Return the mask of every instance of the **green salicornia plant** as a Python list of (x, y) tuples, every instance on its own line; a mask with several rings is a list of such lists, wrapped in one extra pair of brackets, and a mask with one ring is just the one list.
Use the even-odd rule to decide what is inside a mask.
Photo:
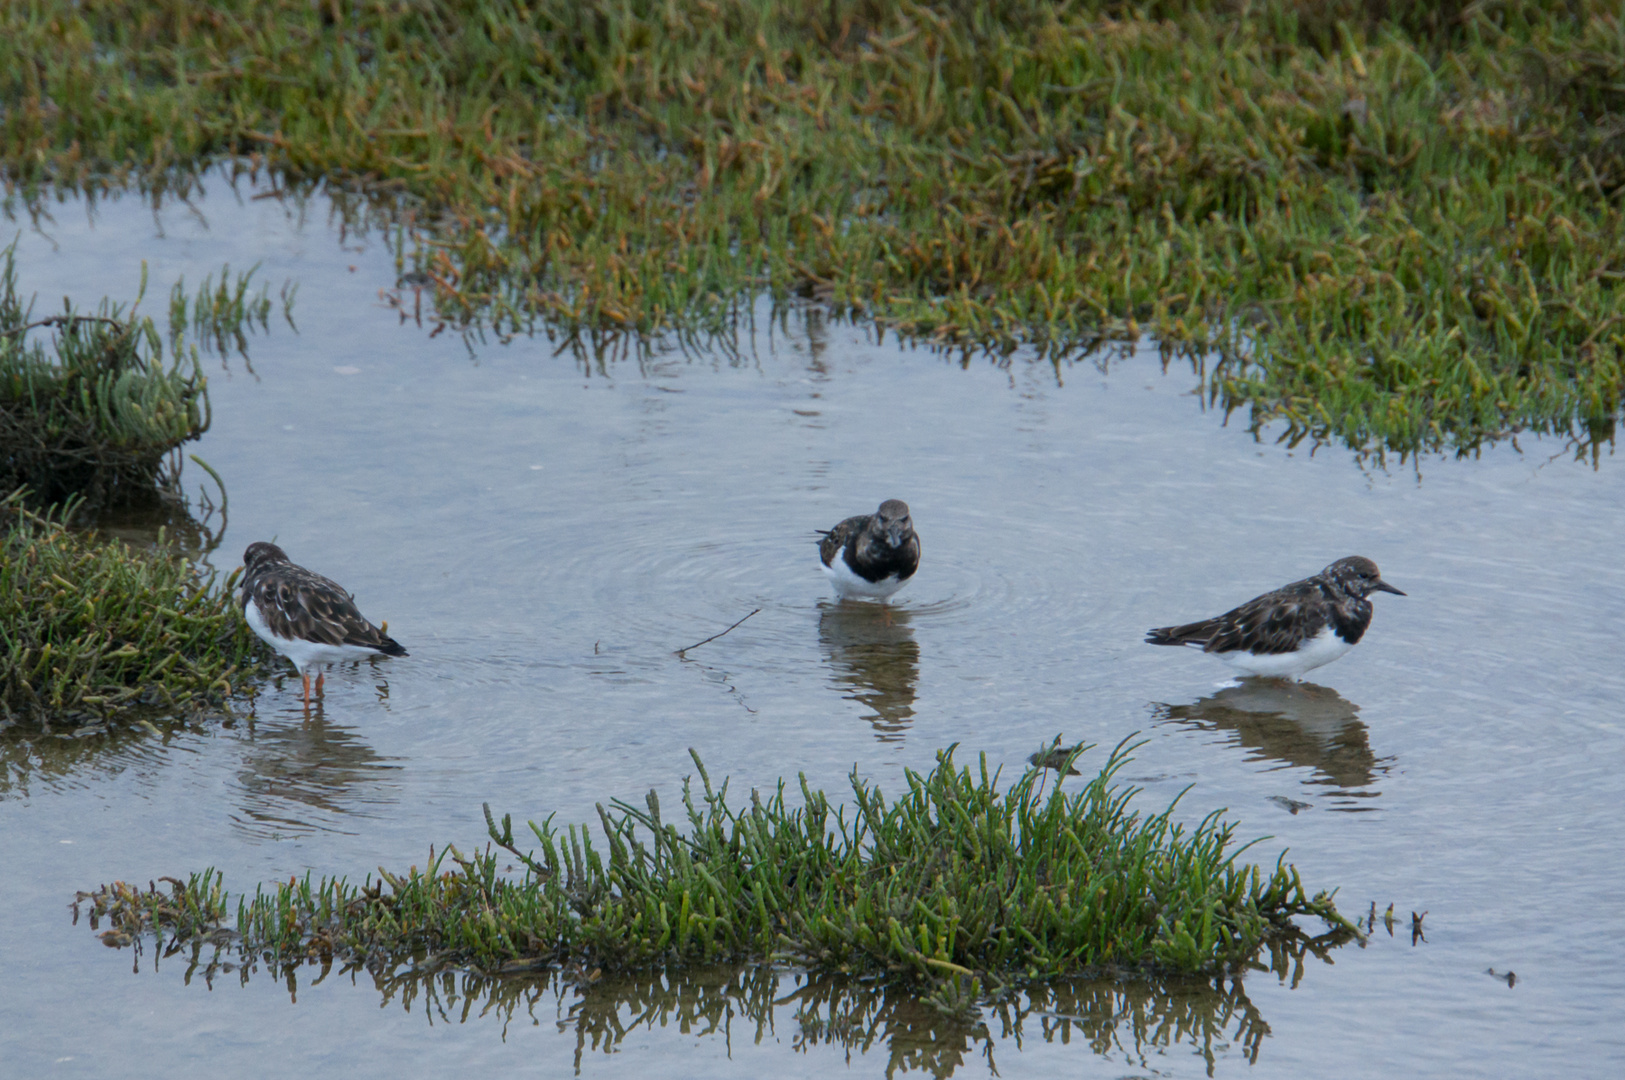
[[(206, 384), (194, 355), (167, 357), (153, 323), (104, 299), (95, 315), (78, 314), (68, 305), (60, 314), (34, 318), (17, 291), (13, 249), (7, 248), (0, 263), (0, 497), (23, 488), (35, 504), (60, 504), (72, 498), (85, 511), (157, 501), (165, 490), (175, 494), (177, 465), (165, 462), (180, 445), (201, 436), (209, 424)], [(54, 350), (48, 352), (37, 331), (54, 331)]]
[(911, 772), (894, 800), (854, 774), (851, 805), (837, 806), (805, 783), (731, 805), (725, 783), (715, 788), (696, 755), (699, 786), (685, 781), (681, 824), (665, 821), (653, 792), (642, 807), (616, 801), (599, 809), (600, 841), (586, 827), (530, 823), (535, 849), (520, 850), (509, 818), (487, 820), (494, 846), (469, 856), (447, 847), (405, 875), (384, 871), (356, 886), (343, 878), (289, 880), (233, 902), (212, 870), (149, 892), (118, 883), (81, 896), (126, 939), (151, 931), (176, 942), (209, 937), (279, 971), (308, 961), (366, 963), (375, 970), (452, 965), (501, 974), (554, 965), (629, 971), (731, 961), (782, 961), (817, 969), (869, 974), (970, 994), (994, 981), (1051, 978), (1099, 969), (1206, 974), (1244, 968), (1269, 941), (1305, 936), (1292, 919), (1314, 915), (1340, 934), (1354, 933), (1325, 893), (1310, 895), (1284, 861), (1267, 870), (1238, 862), (1231, 827), (1213, 813), (1193, 826), (1175, 824), (1172, 810), (1144, 816), (1128, 806), (1136, 791), (1114, 783), (1131, 749), (1120, 745), (1097, 776), (1072, 793), (1026, 771), (1001, 791), (984, 758), (976, 770), (957, 765), (950, 747), (927, 774)]
[(222, 704), (270, 654), (246, 627), (228, 588), (165, 544), (139, 550), (116, 540), (105, 542), (65, 527), (62, 513), (40, 515), (23, 506), (20, 492), (0, 502), (0, 728), (21, 720), (69, 727), (126, 716), (187, 712)]

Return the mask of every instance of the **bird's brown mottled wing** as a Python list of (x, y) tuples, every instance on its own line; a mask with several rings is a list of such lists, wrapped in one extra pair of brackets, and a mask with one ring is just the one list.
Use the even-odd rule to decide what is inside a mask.
[(846, 518), (829, 531), (823, 532), (819, 547), (821, 562), (826, 566), (831, 566), (835, 557), (854, 535), (859, 534), (868, 523), (872, 515), (860, 515)]
[(1241, 650), (1259, 654), (1279, 654), (1293, 652), (1305, 641), (1321, 633), (1331, 620), (1331, 605), (1314, 581), (1304, 580), (1260, 596), (1218, 617), (1186, 625), (1153, 630), (1148, 637), (1150, 643), (1172, 645), (1201, 645), (1204, 652), (1219, 653)]
[(335, 582), (297, 566), (283, 565), (261, 575), (248, 585), (248, 590), (270, 629), (279, 636), (333, 645), (352, 645), (371, 648), (393, 655), (403, 654), (401, 647), (362, 616), (349, 593)]
[(1204, 647), (1204, 652), (1219, 653), (1237, 650), (1269, 655), (1293, 652), (1305, 641), (1321, 633), (1330, 621), (1331, 606), (1317, 585), (1305, 580), (1261, 596), (1213, 620), (1214, 627)]

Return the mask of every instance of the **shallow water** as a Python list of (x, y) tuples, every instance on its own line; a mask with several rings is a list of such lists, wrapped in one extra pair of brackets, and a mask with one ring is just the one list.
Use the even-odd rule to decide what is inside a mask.
[[(958, 362), (806, 316), (758, 318), (737, 352), (581, 358), (540, 339), (471, 344), (401, 319), (378, 295), (398, 280), (391, 252), (325, 221), (216, 182), (195, 208), (63, 204), (38, 232), (20, 224), (19, 275), (41, 304), (130, 297), (148, 260), (150, 309), (172, 281), (258, 262), (265, 281), (298, 280), (297, 322), (251, 342), (252, 362), (210, 360), (214, 427), (195, 450), (225, 477), (231, 503), (215, 565), (229, 571), (249, 541), (275, 538), (295, 560), (343, 582), (413, 655), (335, 672), (319, 713), (304, 720), (295, 677), (275, 681), (236, 724), (0, 745), (0, 901), (8, 915), (0, 998), (0, 1060), (7, 1075), (159, 1075), (205, 1063), (226, 1075), (319, 1069), (363, 1076), (487, 1067), (605, 1075), (869, 1075), (906, 1067), (959, 1075), (1611, 1075), (1625, 1060), (1624, 854), (1616, 806), (1625, 749), (1618, 639), (1625, 620), (1625, 471), (1613, 457), (1582, 465), (1553, 443), (1372, 473), (1338, 449), (1286, 451), (1201, 408), (1195, 377), (1143, 350), (1096, 364)], [(520, 817), (591, 820), (595, 801), (677, 791), (692, 747), (739, 791), (804, 771), (812, 784), (841, 791), (852, 768), (890, 788), (952, 742), (1012, 771), (1057, 734), (1109, 746), (1137, 732), (1147, 741), (1128, 770), (1152, 810), (1184, 790), (1188, 818), (1223, 805), (1263, 862), (1286, 848), (1311, 887), (1335, 887), (1350, 914), (1393, 906), (1401, 921), (1369, 942), (1215, 989), (1081, 983), (1013, 1023), (989, 1011), (980, 1036), (874, 992), (800, 988), (794, 973), (724, 972), (675, 984), (487, 983), (455, 976), (379, 989), (365, 972), (287, 986), (261, 974), (187, 972), (186, 960), (104, 949), (67, 910), (75, 889), (217, 866), (235, 891), (297, 873), (351, 874), (422, 863), (429, 844), (483, 840), (482, 801)], [(1226, 671), (1196, 653), (1142, 645), (1145, 628), (1209, 615), (1354, 552), (1374, 558), (1407, 598), (1380, 595), (1367, 639), (1307, 687), (1221, 686)], [(814, 562), (815, 531), (894, 496), (910, 501), (925, 560), (891, 612), (833, 605)], [(674, 655), (759, 608), (726, 637)], [(1410, 912), (1426, 912), (1424, 941), (1411, 941)]]

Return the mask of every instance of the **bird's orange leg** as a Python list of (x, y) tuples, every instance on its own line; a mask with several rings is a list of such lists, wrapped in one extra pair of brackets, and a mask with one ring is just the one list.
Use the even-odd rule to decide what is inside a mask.
[(325, 676), (325, 672), (319, 672), (316, 683), (316, 693), (319, 698), (323, 695), (323, 691)]
[(311, 690), (310, 679), (308, 673), (302, 673), (303, 683), (303, 700), (307, 712), (309, 707)]

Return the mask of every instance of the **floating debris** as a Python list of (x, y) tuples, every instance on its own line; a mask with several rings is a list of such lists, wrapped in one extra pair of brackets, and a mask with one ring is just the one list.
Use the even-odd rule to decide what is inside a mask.
[(1049, 746), (1036, 752), (1029, 756), (1028, 762), (1035, 767), (1062, 772), (1064, 777), (1082, 775), (1072, 764), (1076, 757), (1092, 748), (1092, 744), (1080, 743), (1070, 747), (1060, 746), (1060, 735)]

